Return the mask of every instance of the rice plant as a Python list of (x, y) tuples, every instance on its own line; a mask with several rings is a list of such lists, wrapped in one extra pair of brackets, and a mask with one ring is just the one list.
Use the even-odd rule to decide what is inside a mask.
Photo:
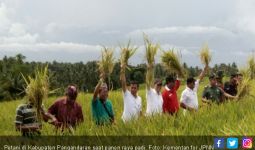
[(148, 87), (152, 85), (154, 78), (154, 69), (155, 61), (155, 57), (160, 47), (160, 45), (158, 44), (154, 44), (149, 40), (148, 36), (144, 34), (144, 40), (146, 52), (147, 67), (146, 80), (146, 84)]
[[(255, 135), (254, 121), (255, 117), (254, 113), (255, 113), (254, 105), (252, 105), (254, 98), (250, 96), (243, 97), (240, 101), (234, 102), (233, 101), (224, 103), (220, 105), (215, 104), (208, 108), (202, 108), (197, 112), (188, 114), (183, 116), (181, 108), (177, 118), (167, 115), (160, 115), (152, 117), (142, 117), (138, 120), (133, 121), (125, 124), (121, 119), (121, 117), (123, 110), (122, 95), (120, 90), (109, 92), (109, 98), (112, 102), (116, 119), (116, 124), (111, 126), (97, 126), (93, 121), (91, 113), (91, 105), (87, 103), (92, 99), (93, 95), (92, 93), (80, 93), (76, 101), (82, 106), (85, 121), (74, 129), (75, 130), (74, 135), (77, 136), (176, 136), (180, 135), (187, 136), (238, 136)], [(21, 134), (15, 130), (13, 127), (14, 123), (13, 122), (15, 115), (15, 108), (22, 102), (19, 100), (12, 101), (1, 102), (0, 117), (1, 122), (0, 127), (0, 136), (16, 136)], [(60, 136), (73, 135), (70, 133), (58, 134), (54, 132), (55, 127), (47, 123), (43, 123), (43, 127), (41, 131), (43, 136)], [(145, 99), (146, 91), (142, 84), (139, 94), (143, 98), (142, 108), (145, 113), (146, 107)], [(202, 104), (201, 100), (203, 89), (208, 83), (207, 79), (205, 82), (201, 82), (198, 92), (199, 104)], [(58, 97), (53, 96), (48, 98), (48, 100), (44, 102), (46, 108), (49, 108), (55, 101)], [(178, 92), (178, 96), (185, 89), (185, 85), (183, 83)], [(254, 81), (251, 81), (251, 93), (254, 93)]]
[(254, 79), (255, 73), (255, 60), (254, 56), (251, 56), (248, 60), (248, 64), (250, 76), (251, 79)]
[(120, 60), (122, 71), (121, 69), (122, 73), (125, 69), (131, 69), (128, 67), (129, 63), (128, 65), (128, 60), (133, 56), (138, 48), (138, 47), (131, 46), (131, 42), (130, 39), (128, 43), (125, 47), (121, 47), (120, 45), (121, 53)]
[(181, 60), (179, 55), (174, 52), (174, 49), (171, 49), (167, 51), (163, 51), (163, 53), (161, 57), (161, 60), (163, 65), (169, 73), (176, 74), (180, 77), (184, 78), (186, 77), (186, 73), (182, 65)]
[(26, 86), (25, 93), (26, 91), (26, 97), (29, 102), (33, 104), (37, 111), (37, 117), (38, 121), (41, 121), (42, 117), (41, 116), (41, 107), (43, 103), (44, 100), (47, 99), (49, 92), (49, 81), (48, 70), (48, 66), (45, 67), (40, 69), (38, 67), (35, 71), (35, 76), (28, 76), (27, 78), (22, 75), (24, 80), (25, 80)]
[(253, 56), (249, 58), (247, 63), (248, 67), (241, 69), (240, 68), (240, 72), (243, 76), (242, 79), (239, 84), (238, 87), (238, 92), (237, 96), (240, 98), (242, 98), (243, 97), (251, 94), (251, 82), (254, 78), (255, 72), (255, 65), (254, 56)]
[(251, 87), (250, 83), (251, 81), (250, 74), (250, 70), (248, 69), (245, 69), (241, 70), (241, 72), (243, 76), (242, 81), (241, 80), (238, 86), (238, 91), (237, 95), (239, 98), (240, 99), (244, 97), (245, 96), (246, 96), (250, 95)]
[(202, 64), (205, 64), (203, 65), (208, 66), (211, 61), (212, 58), (209, 47), (208, 48), (208, 44), (204, 44), (200, 52), (200, 57)]
[(103, 49), (101, 53), (101, 59), (98, 63), (98, 66), (100, 74), (101, 74), (100, 77), (103, 82), (108, 82), (108, 85), (110, 89), (114, 87), (111, 86), (111, 74), (113, 71), (115, 64), (114, 53), (114, 49), (112, 48), (103, 47)]

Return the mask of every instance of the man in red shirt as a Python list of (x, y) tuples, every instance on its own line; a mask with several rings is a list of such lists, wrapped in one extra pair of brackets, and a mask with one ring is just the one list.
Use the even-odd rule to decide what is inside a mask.
[(162, 94), (163, 100), (163, 112), (166, 113), (173, 115), (177, 113), (179, 109), (179, 104), (176, 91), (179, 89), (180, 85), (180, 81), (175, 79), (174, 77), (170, 76), (169, 75), (166, 79), (166, 85), (164, 90)]
[(76, 97), (77, 99), (78, 92), (76, 87), (71, 85), (70, 87), (69, 85), (66, 91), (66, 97), (61, 98), (56, 101), (48, 110), (48, 111), (50, 114), (55, 116), (56, 118), (53, 123), (57, 128), (61, 128), (63, 129), (65, 128), (72, 129), (79, 123), (83, 122), (84, 120), (82, 111), (82, 107), (76, 102)]

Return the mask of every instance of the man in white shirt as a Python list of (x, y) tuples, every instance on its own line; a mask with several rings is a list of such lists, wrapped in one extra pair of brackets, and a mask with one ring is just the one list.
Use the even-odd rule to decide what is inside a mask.
[(122, 116), (122, 120), (125, 122), (129, 121), (133, 119), (137, 119), (142, 113), (142, 101), (141, 97), (136, 93), (138, 93), (139, 85), (137, 82), (133, 81), (130, 82), (130, 90), (128, 90), (126, 83), (126, 81), (125, 72), (121, 72), (120, 75), (121, 82), (122, 86), (123, 93), (124, 105), (124, 110)]
[(208, 66), (205, 66), (204, 70), (201, 73), (199, 77), (200, 78), (196, 80), (193, 78), (188, 78), (187, 81), (187, 85), (186, 89), (182, 92), (181, 99), (181, 106), (184, 110), (185, 109), (184, 113), (187, 111), (185, 110), (192, 111), (197, 111), (198, 109), (198, 98), (197, 93), (199, 86), (199, 82), (203, 79), (205, 74), (208, 69)]
[(161, 94), (162, 82), (160, 79), (156, 79), (154, 82), (154, 86), (147, 85), (146, 95), (147, 103), (146, 116), (149, 116), (157, 114), (161, 114), (163, 110), (162, 109), (163, 103), (163, 99)]

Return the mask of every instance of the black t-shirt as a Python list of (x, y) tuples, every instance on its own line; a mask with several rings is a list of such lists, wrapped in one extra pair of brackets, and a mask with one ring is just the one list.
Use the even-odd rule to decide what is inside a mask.
[(237, 85), (235, 85), (229, 82), (226, 82), (224, 86), (224, 91), (229, 94), (233, 96), (236, 96), (237, 94)]

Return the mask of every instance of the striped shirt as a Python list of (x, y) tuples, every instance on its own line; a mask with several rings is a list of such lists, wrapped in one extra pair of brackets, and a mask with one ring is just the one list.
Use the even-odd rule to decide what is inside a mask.
[(29, 104), (22, 104), (18, 106), (16, 110), (16, 117), (15, 124), (18, 125), (31, 125), (38, 124), (36, 112), (36, 109), (31, 106), (33, 105)]

